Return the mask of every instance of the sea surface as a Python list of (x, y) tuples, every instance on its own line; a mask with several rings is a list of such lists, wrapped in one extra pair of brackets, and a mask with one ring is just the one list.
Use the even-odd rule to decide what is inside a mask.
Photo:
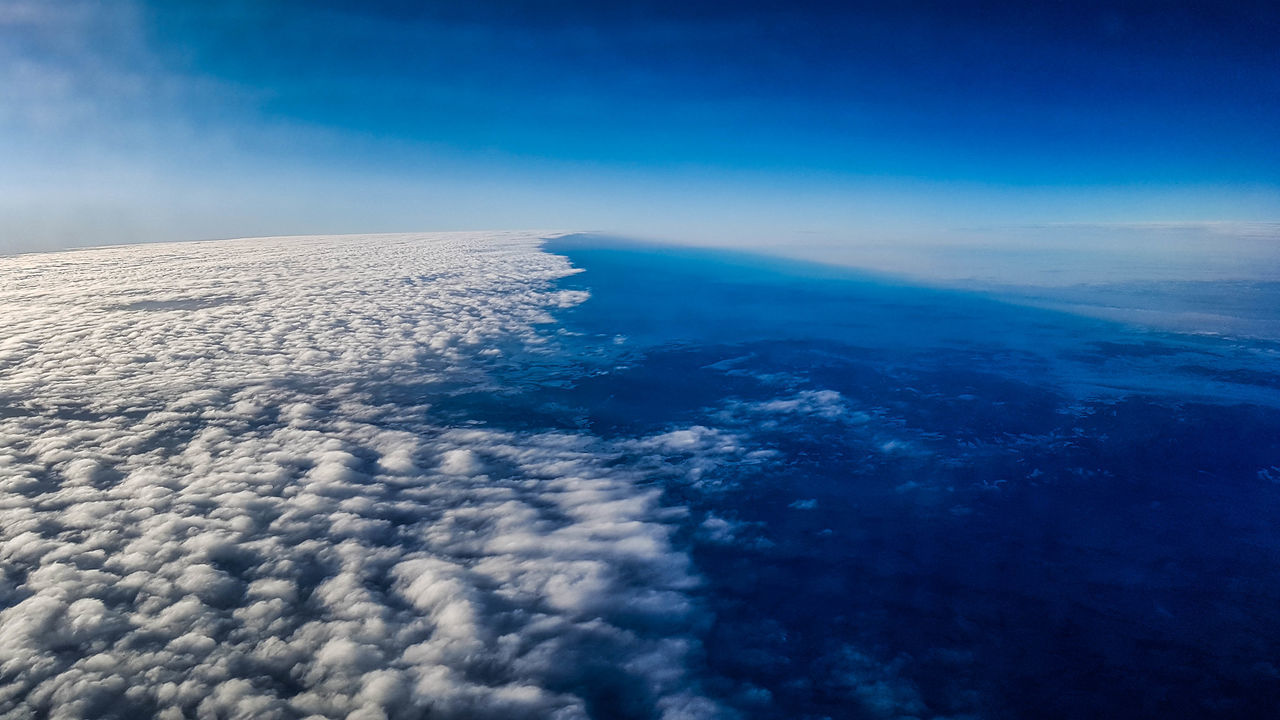
[(587, 302), (556, 313), (562, 362), (510, 370), (512, 391), (486, 412), (476, 408), (494, 397), (453, 396), (461, 413), (510, 428), (561, 427), (613, 438), (666, 437), (700, 463), (695, 473), (650, 473), (671, 506), (687, 509), (680, 531), (706, 581), (699, 592), (714, 618), (705, 629), (705, 666), (715, 694), (750, 718), (1006, 717), (1011, 718), (1267, 718), (1280, 704), (1280, 342), (1270, 338), (1185, 333), (1008, 301), (995, 295), (919, 287), (859, 271), (731, 253), (659, 247), (573, 235), (546, 244), (582, 271), (561, 281), (563, 288), (590, 292)]

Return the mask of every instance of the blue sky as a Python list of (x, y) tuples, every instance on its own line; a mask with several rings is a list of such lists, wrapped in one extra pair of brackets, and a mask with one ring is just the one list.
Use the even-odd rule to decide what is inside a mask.
[(795, 232), (838, 241), (915, 236), (977, 225), (1280, 220), (1280, 11), (1263, 3), (974, 3), (592, 2), (362, 3), (276, 1), (211, 3), (0, 0), (0, 150), (10, 159), (0, 171), (0, 231), (10, 248), (238, 235), (505, 227), (581, 228), (729, 243), (795, 243)]

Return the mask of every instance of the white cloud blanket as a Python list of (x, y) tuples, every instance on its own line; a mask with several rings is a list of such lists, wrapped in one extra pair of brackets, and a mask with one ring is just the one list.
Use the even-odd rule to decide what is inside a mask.
[(637, 716), (710, 717), (721, 711), (699, 691), (691, 628), (703, 619), (689, 593), (697, 579), (685, 554), (672, 547), (669, 514), (637, 471), (616, 465), (606, 444), (580, 435), (505, 432), (437, 421), (423, 392), (407, 404), (394, 388), (487, 382), (484, 368), (546, 352), (548, 310), (584, 299), (551, 283), (573, 271), (563, 258), (541, 253), (533, 235), (489, 233), (245, 240), (121, 247), (0, 259), (0, 716), (216, 718), (576, 718), (611, 710)]

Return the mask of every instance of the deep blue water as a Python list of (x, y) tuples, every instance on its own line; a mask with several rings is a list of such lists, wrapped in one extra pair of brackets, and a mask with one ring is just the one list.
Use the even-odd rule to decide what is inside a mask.
[[(858, 272), (754, 257), (570, 237), (547, 244), (585, 270), (562, 283), (592, 293), (587, 303), (558, 313), (560, 353), (540, 366), (498, 367), (512, 390), (500, 397), (458, 390), (434, 409), (514, 427), (564, 427), (623, 441), (699, 425), (745, 446), (695, 475), (654, 471), (671, 504), (689, 508), (681, 535), (707, 581), (702, 597), (714, 618), (705, 630), (706, 668), (713, 694), (751, 718), (991, 717), (996, 718), (1271, 717), (1280, 704), (1280, 346), (1268, 340), (1171, 334), (1000, 302), (979, 295), (913, 287)], [(597, 711), (607, 717), (633, 717), (625, 703)], [(672, 467), (693, 460), (672, 450)]]

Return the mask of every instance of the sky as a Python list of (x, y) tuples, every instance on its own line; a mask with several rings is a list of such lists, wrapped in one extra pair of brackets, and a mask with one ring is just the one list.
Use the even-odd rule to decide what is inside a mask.
[(0, 0), (0, 248), (10, 251), (122, 242), (288, 234), (518, 228), (593, 230), (730, 245), (820, 249), (966, 233), (968, 228), (1175, 223), (1266, 223), (1280, 217), (1280, 11), (1273, 3), (1083, 2), (525, 2), (196, 2)]

